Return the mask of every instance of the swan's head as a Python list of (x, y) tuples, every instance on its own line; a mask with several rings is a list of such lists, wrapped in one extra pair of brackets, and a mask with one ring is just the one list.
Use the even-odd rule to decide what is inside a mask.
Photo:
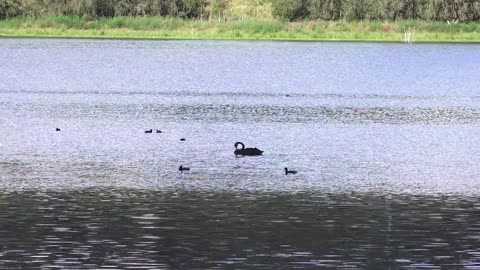
[(236, 142), (234, 145), (235, 149), (238, 149), (239, 144), (240, 145), (242, 150), (245, 149), (245, 145), (241, 142)]

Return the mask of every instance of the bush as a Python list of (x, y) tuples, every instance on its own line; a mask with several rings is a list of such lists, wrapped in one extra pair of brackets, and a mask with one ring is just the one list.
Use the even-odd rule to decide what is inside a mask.
[(336, 20), (341, 18), (342, 10), (342, 1), (336, 0), (309, 0), (308, 4), (308, 8), (311, 18), (315, 19), (328, 20)]
[(272, 5), (272, 15), (275, 17), (291, 21), (304, 19), (309, 16), (309, 13), (307, 0), (273, 0)]
[(228, 7), (228, 0), (212, 0), (211, 3), (211, 15), (216, 17), (220, 20), (225, 20), (225, 13)]

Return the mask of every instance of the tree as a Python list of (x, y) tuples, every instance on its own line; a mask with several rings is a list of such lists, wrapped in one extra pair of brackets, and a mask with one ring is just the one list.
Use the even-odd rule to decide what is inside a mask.
[(0, 19), (4, 19), (8, 17), (12, 17), (18, 15), (19, 11), (19, 4), (14, 0), (0, 0)]

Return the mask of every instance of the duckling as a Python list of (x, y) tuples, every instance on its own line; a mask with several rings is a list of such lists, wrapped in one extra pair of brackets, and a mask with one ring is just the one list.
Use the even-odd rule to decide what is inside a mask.
[(285, 166), (285, 173), (286, 175), (291, 174), (296, 174), (297, 172), (298, 171), (292, 170), (288, 170), (287, 166), (286, 168)]
[(183, 165), (180, 165), (179, 167), (179, 171), (183, 173), (183, 171), (188, 171), (191, 169), (188, 167), (183, 167)]

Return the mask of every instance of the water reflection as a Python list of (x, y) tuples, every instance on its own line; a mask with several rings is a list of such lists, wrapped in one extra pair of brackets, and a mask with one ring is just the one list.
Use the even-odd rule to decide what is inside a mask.
[(318, 193), (267, 193), (163, 192), (126, 189), (118, 190), (87, 189), (68, 192), (26, 192), (2, 193), (0, 201), (0, 239), (1, 243), (0, 268), (45, 269), (100, 268), (127, 269), (204, 269), (208, 268), (293, 269), (306, 269), (322, 267), (359, 269), (471, 268), (480, 267), (480, 224), (478, 220), (480, 200), (470, 197), (377, 195), (356, 193), (340, 194)]

